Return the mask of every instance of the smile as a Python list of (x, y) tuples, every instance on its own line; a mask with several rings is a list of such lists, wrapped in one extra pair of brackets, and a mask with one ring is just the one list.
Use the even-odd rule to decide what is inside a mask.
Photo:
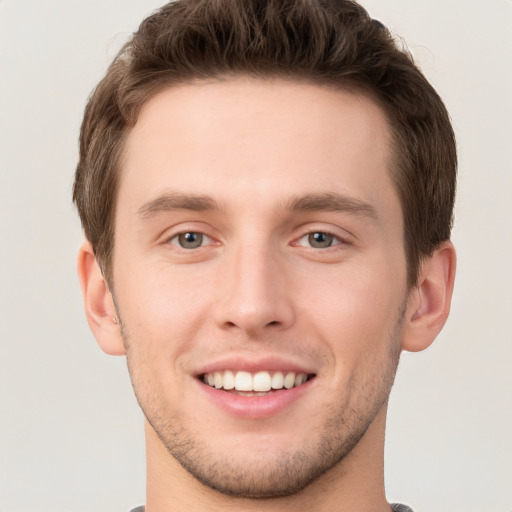
[(292, 389), (300, 386), (314, 376), (306, 373), (285, 371), (259, 371), (255, 373), (251, 373), (246, 371), (239, 371), (225, 370), (206, 373), (201, 376), (203, 382), (209, 386), (220, 390), (250, 393), (268, 392), (272, 390)]

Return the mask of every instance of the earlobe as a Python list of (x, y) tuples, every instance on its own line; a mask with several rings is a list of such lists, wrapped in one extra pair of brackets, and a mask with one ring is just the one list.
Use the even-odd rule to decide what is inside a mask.
[(77, 264), (77, 270), (81, 287), (86, 316), (89, 326), (102, 350), (111, 355), (123, 355), (125, 351), (115, 307), (112, 295), (102, 273), (93, 251), (92, 245), (86, 239), (80, 247)]
[(449, 240), (441, 244), (434, 252), (432, 256), (424, 260), (421, 266), (418, 283), (411, 293), (409, 299), (404, 326), (402, 348), (408, 351), (420, 351), (425, 349), (432, 343), (443, 327), (449, 314), (454, 283), (456, 264), (456, 256), (454, 246)]

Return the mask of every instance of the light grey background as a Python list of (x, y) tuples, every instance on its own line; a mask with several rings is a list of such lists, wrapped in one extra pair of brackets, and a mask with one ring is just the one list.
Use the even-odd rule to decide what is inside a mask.
[[(0, 481), (0, 512), (125, 512), (144, 501), (144, 456), (142, 418), (132, 395), (123, 358), (107, 357), (98, 349), (85, 322), (74, 266), (81, 233), (70, 195), (77, 150), (77, 136), (85, 100), (122, 43), (144, 16), (163, 2), (135, 0), (0, 0)], [(459, 190), (453, 239), (458, 249), (459, 265), (451, 318), (442, 334), (428, 352), (404, 355), (392, 396), (386, 450), (387, 491), (389, 499), (413, 504), (417, 512), (512, 512), (512, 203), (512, 2), (508, 0), (467, 1), (455, 0), (364, 0), (369, 11), (402, 37), (449, 107), (458, 137), (460, 156)]]

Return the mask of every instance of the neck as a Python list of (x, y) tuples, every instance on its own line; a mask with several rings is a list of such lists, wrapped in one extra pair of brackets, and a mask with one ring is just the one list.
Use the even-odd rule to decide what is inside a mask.
[(150, 425), (146, 422), (147, 476), (147, 497), (146, 512), (178, 512), (192, 510), (196, 512), (257, 512), (278, 512), (285, 511), (304, 512), (312, 510), (320, 512), (346, 512), (356, 510), (363, 512), (390, 512), (390, 507), (385, 498), (383, 468), (384, 460), (384, 436), (387, 406), (384, 405), (360, 441), (346, 458), (300, 492), (286, 497), (260, 499), (238, 498), (224, 495), (203, 485), (185, 470), (168, 452)]

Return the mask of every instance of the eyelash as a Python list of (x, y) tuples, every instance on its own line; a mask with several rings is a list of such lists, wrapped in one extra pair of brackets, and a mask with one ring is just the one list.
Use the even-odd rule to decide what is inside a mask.
[[(306, 246), (301, 244), (301, 241), (307, 239), (308, 243), (308, 248), (313, 249), (324, 250), (344, 244), (348, 243), (346, 240), (328, 231), (322, 230), (314, 230), (306, 233), (299, 238), (294, 244), (300, 246), (304, 247)], [(321, 235), (326, 237), (330, 244), (325, 247), (314, 247), (311, 245), (312, 241), (312, 237), (317, 235)], [(319, 243), (323, 243), (320, 240)]]
[[(204, 247), (203, 242), (208, 241), (212, 241), (211, 237), (199, 231), (195, 231), (189, 230), (191, 231), (186, 231), (178, 233), (174, 235), (168, 239), (167, 243), (174, 245), (185, 251), (196, 249), (201, 248), (199, 247)], [(200, 237), (200, 241), (198, 246), (194, 247), (184, 247), (180, 242), (180, 237), (185, 237), (188, 235), (195, 235)]]
[[(348, 243), (346, 239), (340, 237), (328, 231), (318, 230), (313, 230), (304, 234), (298, 239), (291, 244), (295, 246), (307, 247), (301, 243), (301, 242), (307, 238), (308, 248), (315, 250), (324, 250), (344, 244)], [(190, 230), (177, 233), (167, 240), (168, 243), (186, 251), (197, 249), (204, 247), (205, 243), (210, 243), (214, 240), (203, 232)], [(326, 237), (328, 245), (324, 247), (316, 247), (312, 246), (312, 238), (318, 235), (322, 237)], [(192, 247), (186, 247), (182, 244), (187, 242), (183, 238), (188, 236), (194, 236), (199, 238), (199, 241), (191, 240)], [(198, 245), (193, 246), (197, 241)], [(321, 244), (322, 240), (317, 241)]]

